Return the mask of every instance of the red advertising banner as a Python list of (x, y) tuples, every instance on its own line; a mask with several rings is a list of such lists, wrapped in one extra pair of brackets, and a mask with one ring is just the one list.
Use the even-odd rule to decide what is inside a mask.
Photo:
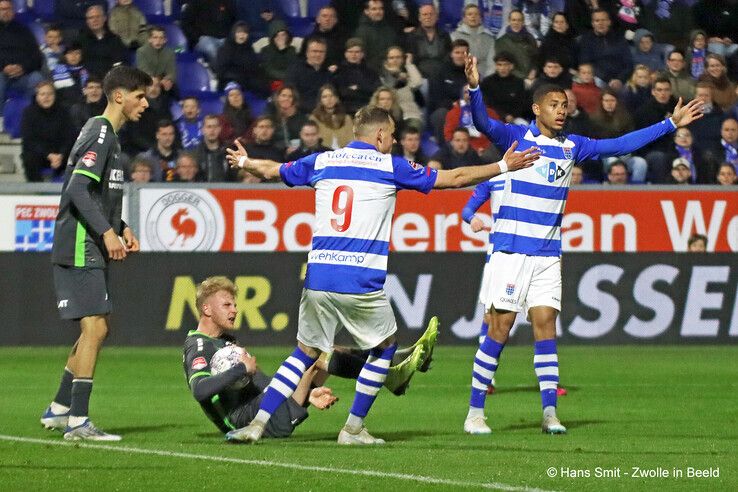
[[(140, 211), (142, 245), (145, 250), (207, 251), (305, 251), (309, 248), (314, 215), (314, 192), (309, 189), (240, 189), (178, 190), (150, 188), (141, 190)], [(649, 251), (654, 252), (686, 251), (688, 238), (695, 232), (708, 236), (708, 251), (738, 252), (738, 196), (735, 192), (709, 191), (603, 190), (574, 190), (570, 192), (565, 216), (562, 225), (562, 246), (564, 251), (607, 252)], [(461, 211), (471, 194), (471, 189), (435, 191), (426, 196), (415, 192), (399, 192), (392, 229), (391, 250), (405, 252), (473, 252), (486, 250), (486, 233), (474, 233), (461, 219)], [(484, 205), (477, 215), (489, 221), (490, 205)]]

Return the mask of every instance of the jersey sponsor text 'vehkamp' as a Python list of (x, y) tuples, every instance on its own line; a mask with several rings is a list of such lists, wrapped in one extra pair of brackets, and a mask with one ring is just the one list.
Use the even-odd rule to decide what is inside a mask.
[(372, 145), (361, 142), (351, 142), (347, 147), (305, 157), (282, 165), (280, 169), (281, 178), (288, 186), (307, 185), (315, 188), (315, 220), (311, 250), (309, 254), (305, 285), (307, 289), (352, 294), (372, 292), (382, 289), (385, 282), (390, 241), (391, 223), (397, 190), (408, 189), (429, 193), (435, 183), (438, 171), (413, 164), (400, 157), (380, 153)]

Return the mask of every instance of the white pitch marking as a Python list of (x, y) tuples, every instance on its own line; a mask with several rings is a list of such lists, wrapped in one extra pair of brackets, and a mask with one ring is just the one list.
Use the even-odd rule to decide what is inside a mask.
[(219, 462), (272, 467), (314, 472), (323, 472), (372, 477), (397, 479), (430, 484), (520, 492), (550, 492), (543, 489), (509, 485), (502, 483), (492, 482), (484, 483), (459, 481), (419, 475), (367, 470), (357, 470), (303, 465), (292, 463), (276, 462), (264, 460), (255, 460), (177, 452), (171, 451), (87, 443), (78, 441), (74, 442), (42, 439), (5, 435), (0, 434), (0, 441), (60, 446), (104, 450), (127, 453), (212, 461)]

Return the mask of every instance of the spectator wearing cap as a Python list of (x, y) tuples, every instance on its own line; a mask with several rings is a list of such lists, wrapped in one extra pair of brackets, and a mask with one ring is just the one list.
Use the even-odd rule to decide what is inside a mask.
[(231, 144), (235, 138), (240, 138), (246, 141), (250, 140), (250, 127), (253, 121), (253, 117), (250, 109), (245, 101), (241, 87), (237, 82), (229, 82), (224, 89), (225, 99), (223, 111), (219, 118), (221, 123), (221, 139), (227, 146)]
[(270, 82), (281, 81), (285, 79), (287, 71), (290, 65), (296, 62), (297, 58), (297, 53), (295, 48), (292, 44), (292, 35), (287, 28), (287, 26), (282, 20), (275, 20), (269, 24), (269, 44), (263, 48), (260, 54), (263, 61), (262, 64), (263, 70)]
[(106, 23), (107, 19), (103, 6), (93, 5), (86, 10), (86, 26), (80, 33), (77, 39), (82, 50), (86, 66), (90, 73), (103, 78), (114, 65), (129, 63), (129, 52), (119, 36), (110, 31)]
[(172, 93), (176, 80), (176, 69), (175, 54), (174, 50), (166, 46), (167, 39), (165, 29), (160, 26), (153, 26), (149, 29), (147, 40), (136, 52), (136, 67), (150, 75), (159, 79), (163, 91), (169, 94)]
[(633, 60), (633, 65), (645, 65), (653, 71), (659, 71), (664, 70), (665, 66), (664, 55), (663, 49), (657, 44), (653, 34), (646, 29), (640, 28), (635, 31), (632, 50)]
[(378, 74), (367, 66), (364, 59), (364, 42), (359, 38), (351, 38), (346, 41), (344, 59), (340, 64), (334, 76), (334, 81), (339, 93), (340, 98), (349, 114), (353, 114), (361, 107), (367, 104), (373, 93), (380, 85)]
[[(344, 22), (339, 23), (336, 8), (331, 5), (325, 5), (317, 12), (313, 31), (305, 39), (319, 37), (325, 40), (327, 49), (325, 62), (327, 66), (338, 66), (343, 59), (344, 49), (346, 41), (350, 35), (346, 31)], [(305, 59), (306, 43), (303, 43), (301, 47), (300, 56)]]
[(524, 85), (524, 81), (513, 73), (514, 59), (508, 54), (504, 52), (498, 54), (494, 57), (495, 67), (495, 72), (482, 80), (480, 86), (484, 97), (485, 103), (493, 109), (504, 122), (510, 123), (516, 120), (526, 120), (530, 118), (530, 99)]
[(229, 37), (218, 50), (214, 67), (217, 74), (220, 88), (224, 88), (228, 82), (235, 81), (243, 88), (263, 97), (267, 97), (270, 93), (269, 84), (262, 75), (260, 58), (254, 51), (252, 45), (248, 42), (249, 36), (249, 29), (245, 22), (239, 21), (234, 24)]
[(686, 159), (680, 157), (673, 160), (672, 165), (671, 174), (667, 182), (668, 184), (681, 185), (687, 185), (692, 183), (692, 176), (690, 164)]
[(190, 46), (205, 54), (209, 63), (214, 64), (218, 50), (232, 33), (232, 27), (236, 21), (237, 15), (235, 4), (233, 0), (190, 0), (184, 4), (181, 14), (181, 26)]
[(418, 12), (419, 27), (407, 36), (408, 51), (412, 53), (416, 66), (426, 80), (430, 80), (439, 75), (444, 62), (451, 49), (451, 39), (448, 33), (444, 32), (438, 24), (439, 15), (435, 6), (431, 3), (418, 6)]
[(367, 65), (375, 71), (379, 71), (382, 65), (387, 50), (390, 46), (397, 45), (399, 41), (399, 36), (393, 27), (385, 18), (384, 2), (381, 0), (368, 0), (365, 4), (365, 6), (357, 28), (353, 35), (363, 40), (366, 56)]
[(479, 6), (475, 4), (468, 4), (464, 7), (462, 18), (456, 30), (449, 35), (453, 41), (461, 39), (465, 40), (468, 44), (469, 48), (469, 53), (477, 58), (478, 68), (481, 77), (484, 77), (492, 73), (494, 64), (492, 58), (496, 51), (494, 34), (482, 25), (482, 15)]
[(285, 83), (293, 86), (301, 96), (300, 103), (300, 110), (307, 114), (314, 108), (317, 101), (319, 88), (325, 84), (332, 82), (333, 75), (328, 69), (325, 62), (327, 46), (325, 41), (321, 38), (317, 37), (315, 38), (309, 38), (305, 40), (306, 48), (306, 55), (304, 60), (299, 59), (292, 64), (289, 68), (285, 79)]

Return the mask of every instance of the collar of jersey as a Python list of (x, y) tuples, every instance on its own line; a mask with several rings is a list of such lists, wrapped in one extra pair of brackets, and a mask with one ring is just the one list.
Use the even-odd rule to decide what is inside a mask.
[(198, 330), (190, 330), (187, 335), (188, 336), (201, 336), (210, 339), (215, 339), (215, 338), (205, 334), (202, 332)]
[(377, 150), (376, 147), (368, 143), (359, 141), (352, 141), (345, 147), (349, 148), (367, 150)]
[[(541, 135), (541, 130), (537, 127), (536, 120), (533, 120), (529, 125), (529, 129), (534, 137), (537, 137)], [(557, 136), (562, 134), (564, 132), (559, 132), (558, 131)]]

